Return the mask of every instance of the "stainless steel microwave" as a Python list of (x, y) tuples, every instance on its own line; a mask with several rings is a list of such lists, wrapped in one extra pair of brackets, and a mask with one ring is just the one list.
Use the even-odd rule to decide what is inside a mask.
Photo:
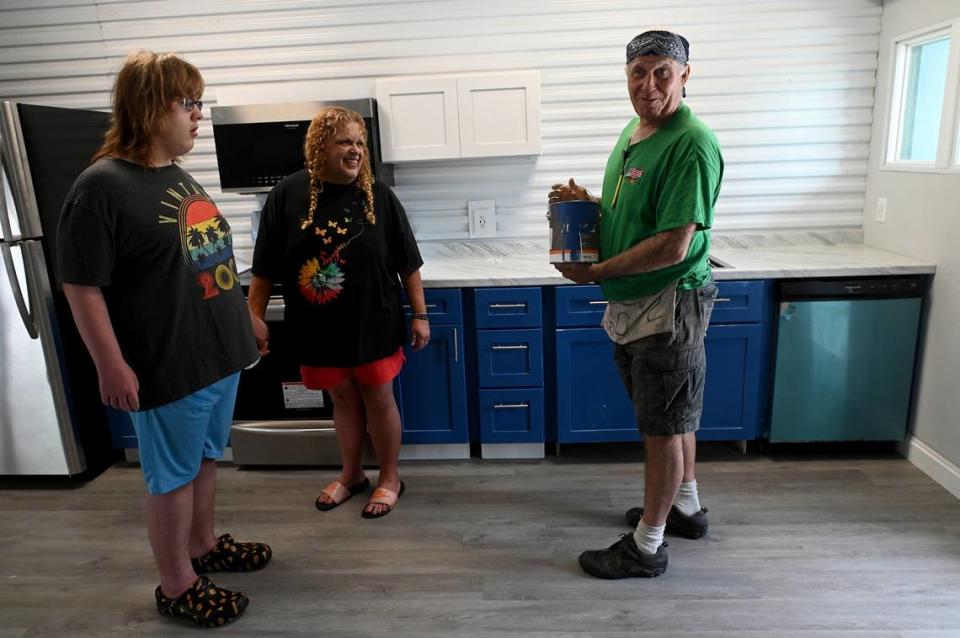
[(250, 193), (267, 192), (282, 179), (304, 167), (303, 144), (311, 119), (322, 107), (339, 106), (356, 111), (363, 117), (367, 130), (369, 155), (374, 178), (393, 186), (393, 166), (381, 164), (380, 137), (376, 100), (368, 99), (228, 106), (216, 106), (211, 109), (218, 167), (222, 192)]

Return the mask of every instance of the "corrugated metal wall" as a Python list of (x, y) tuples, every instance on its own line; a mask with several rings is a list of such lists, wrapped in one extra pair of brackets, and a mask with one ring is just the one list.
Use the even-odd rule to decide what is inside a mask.
[[(420, 240), (467, 237), (466, 200), (496, 199), (499, 237), (545, 237), (545, 195), (551, 183), (573, 176), (597, 192), (607, 153), (632, 112), (625, 90), (623, 47), (633, 35), (656, 24), (669, 26), (690, 38), (693, 72), (688, 88), (690, 107), (716, 131), (726, 154), (727, 173), (716, 221), (717, 230), (861, 227), (882, 10), (880, 0), (529, 0), (353, 0), (1, 0), (0, 8), (0, 97), (67, 107), (107, 109), (112, 76), (126, 52), (138, 48), (178, 51), (200, 68), (207, 82), (206, 104), (215, 105), (218, 94), (256, 92), (264, 102), (307, 84), (319, 93), (313, 97), (372, 97), (376, 77), (539, 68), (542, 80), (542, 153), (539, 157), (448, 161), (397, 165), (395, 190), (406, 206)], [(249, 245), (249, 213), (257, 204), (252, 196), (220, 194), (210, 119), (201, 125), (201, 138), (185, 165), (214, 196), (234, 226), (241, 255)]]

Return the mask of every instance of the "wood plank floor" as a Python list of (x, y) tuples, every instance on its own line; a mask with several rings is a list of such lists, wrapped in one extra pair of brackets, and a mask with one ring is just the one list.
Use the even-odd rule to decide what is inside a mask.
[[(620, 636), (947, 638), (960, 636), (960, 502), (904, 460), (884, 453), (828, 459), (822, 456), (738, 455), (731, 447), (704, 446), (698, 477), (704, 504), (710, 508), (711, 534), (698, 541), (671, 538), (669, 572), (654, 580), (599, 581), (582, 574), (576, 562), (580, 550), (610, 545), (625, 530), (621, 512), (637, 503), (643, 485), (640, 447), (580, 448), (543, 461), (407, 462), (401, 470), (408, 489), (396, 512), (378, 522), (360, 519), (361, 497), (325, 514), (313, 509), (313, 497), (336, 472), (328, 469), (244, 470), (227, 465), (219, 470), (218, 528), (238, 538), (269, 541), (276, 555), (263, 573), (214, 575), (217, 584), (246, 591), (252, 600), (248, 613), (227, 631), (232, 635), (513, 637)], [(0, 636), (166, 636), (195, 631), (158, 616), (152, 602), (156, 578), (142, 522), (142, 480), (137, 466), (120, 465), (78, 488), (0, 482)]]

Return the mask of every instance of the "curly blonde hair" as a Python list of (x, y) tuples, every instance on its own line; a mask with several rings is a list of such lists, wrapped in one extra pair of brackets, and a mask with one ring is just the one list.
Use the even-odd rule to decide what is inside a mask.
[[(305, 166), (310, 178), (310, 201), (307, 217), (301, 221), (301, 228), (306, 229), (312, 224), (317, 205), (318, 194), (322, 192), (326, 159), (326, 143), (350, 123), (358, 123), (364, 141), (367, 142), (367, 132), (363, 118), (359, 113), (345, 108), (332, 106), (321, 109), (313, 118), (308, 129), (304, 145)], [(368, 149), (364, 149), (359, 174), (355, 183), (365, 194), (365, 216), (370, 224), (376, 224), (376, 219), (374, 210), (373, 185), (374, 181), (370, 164)]]

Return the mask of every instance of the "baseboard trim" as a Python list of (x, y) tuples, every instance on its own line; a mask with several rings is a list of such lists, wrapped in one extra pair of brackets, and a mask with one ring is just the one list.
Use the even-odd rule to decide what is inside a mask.
[(950, 461), (926, 444), (914, 437), (910, 437), (898, 445), (898, 449), (905, 458), (960, 500), (960, 467)]
[(545, 459), (545, 447), (544, 443), (483, 443), (481, 446), (481, 457), (486, 460), (538, 459)]
[(412, 460), (462, 460), (470, 458), (470, 447), (469, 443), (464, 443), (460, 444), (405, 444), (400, 446), (399, 459), (403, 461)]

